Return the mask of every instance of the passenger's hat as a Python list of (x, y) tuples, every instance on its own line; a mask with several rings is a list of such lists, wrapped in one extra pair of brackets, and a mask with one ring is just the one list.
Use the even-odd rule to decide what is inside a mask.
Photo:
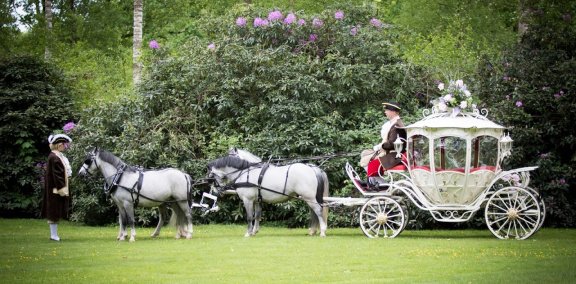
[(400, 112), (401, 108), (399, 104), (398, 103), (393, 101), (388, 101), (390, 102), (386, 102), (382, 103), (384, 108), (385, 109), (394, 111), (399, 112)]
[(48, 141), (50, 144), (54, 144), (61, 143), (61, 142), (68, 143), (72, 142), (72, 139), (68, 136), (64, 134), (57, 134), (55, 135), (51, 135), (48, 137)]

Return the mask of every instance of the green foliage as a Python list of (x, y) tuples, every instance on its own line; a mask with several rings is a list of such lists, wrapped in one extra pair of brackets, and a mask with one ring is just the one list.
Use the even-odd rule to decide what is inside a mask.
[(61, 72), (52, 66), (32, 57), (13, 57), (0, 60), (0, 138), (0, 152), (3, 162), (0, 168), (0, 190), (2, 194), (0, 205), (2, 215), (7, 214), (16, 215), (21, 214), (31, 216), (38, 212), (38, 201), (40, 197), (41, 180), (42, 172), (38, 170), (49, 151), (45, 138), (56, 129), (61, 129), (65, 122), (72, 119), (74, 108), (67, 86)]
[(486, 63), (481, 75), (483, 95), (486, 102), (492, 106), (491, 113), (505, 125), (512, 126), (511, 133), (514, 140), (513, 156), (508, 163), (511, 168), (537, 164), (539, 168), (534, 174), (531, 185), (541, 191), (548, 208), (547, 224), (555, 226), (576, 226), (576, 211), (572, 208), (576, 198), (574, 181), (576, 177), (576, 136), (572, 129), (575, 119), (576, 97), (574, 93), (576, 89), (576, 78), (572, 75), (576, 65), (575, 54), (576, 30), (573, 19), (566, 16), (566, 11), (575, 11), (574, 3), (561, 5), (549, 5), (544, 1), (536, 1), (535, 12), (531, 19), (530, 27), (519, 43), (505, 55), (504, 60), (497, 64)]
[[(331, 153), (356, 153), (377, 139), (377, 131), (383, 120), (380, 103), (384, 100), (393, 99), (401, 102), (409, 110), (415, 110), (419, 101), (413, 94), (427, 88), (418, 78), (427, 78), (422, 70), (403, 63), (391, 50), (396, 31), (384, 25), (380, 28), (371, 25), (372, 10), (364, 7), (354, 7), (344, 10), (345, 18), (341, 21), (334, 19), (335, 9), (313, 16), (298, 13), (298, 18), (304, 18), (308, 24), (302, 26), (273, 22), (267, 27), (255, 27), (251, 24), (241, 27), (235, 24), (237, 17), (242, 16), (250, 23), (257, 17), (266, 18), (270, 11), (233, 12), (221, 17), (216, 17), (199, 28), (202, 33), (213, 35), (211, 39), (193, 38), (175, 52), (163, 47), (148, 51), (148, 77), (143, 80), (137, 98), (122, 100), (117, 103), (97, 104), (87, 109), (79, 126), (74, 150), (75, 161), (83, 161), (82, 154), (92, 146), (103, 147), (128, 162), (149, 168), (178, 167), (190, 173), (197, 179), (206, 175), (205, 165), (211, 159), (224, 155), (230, 146), (245, 148), (262, 157), (298, 158)], [(307, 224), (309, 213), (305, 205), (298, 201), (265, 207), (264, 218), (268, 221), (285, 220), (289, 226), (302, 226)], [(223, 198), (220, 211), (213, 220), (226, 221), (243, 220), (243, 213), (237, 198)], [(323, 167), (330, 176), (331, 186), (337, 193), (346, 179), (342, 168), (346, 160), (341, 158), (326, 162)], [(312, 25), (314, 18), (322, 19), (323, 25), (317, 28)], [(84, 194), (95, 191), (77, 184)], [(198, 188), (194, 191), (197, 197), (203, 189)], [(353, 27), (357, 27), (357, 34), (350, 34)], [(352, 221), (348, 219), (340, 221), (349, 225)]]
[(404, 1), (388, 0), (380, 4), (380, 11), (396, 25), (405, 30), (400, 36), (399, 51), (408, 62), (429, 67), (435, 70), (436, 74), (449, 78), (459, 78), (473, 75), (478, 63), (482, 57), (498, 58), (501, 49), (513, 43), (516, 37), (514, 30), (516, 23), (517, 3), (512, 1), (496, 0), (486, 1), (482, 0), (462, 1), (420, 0)]

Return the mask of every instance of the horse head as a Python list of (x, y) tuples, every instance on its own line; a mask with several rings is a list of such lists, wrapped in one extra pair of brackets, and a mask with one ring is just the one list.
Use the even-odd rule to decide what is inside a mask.
[(79, 176), (82, 176), (93, 175), (98, 167), (97, 158), (99, 154), (99, 150), (96, 146), (92, 151), (88, 152), (82, 165), (78, 173)]
[(228, 151), (229, 156), (234, 156), (247, 161), (251, 163), (258, 163), (263, 162), (261, 158), (245, 150), (236, 148), (235, 146)]
[(255, 164), (248, 161), (240, 158), (236, 156), (229, 155), (212, 161), (208, 164), (208, 177), (206, 178), (213, 180), (213, 187), (216, 187), (217, 190), (221, 190), (228, 185), (233, 183), (245, 170), (250, 168), (251, 166)]

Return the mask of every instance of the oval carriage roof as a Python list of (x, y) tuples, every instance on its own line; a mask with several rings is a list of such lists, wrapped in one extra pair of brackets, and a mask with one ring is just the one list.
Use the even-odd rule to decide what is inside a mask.
[(417, 122), (405, 127), (407, 129), (430, 129), (453, 128), (457, 128), (468, 129), (472, 128), (483, 129), (505, 129), (505, 127), (495, 123), (488, 119), (484, 116), (476, 114), (464, 113), (466, 114), (460, 114), (456, 116), (452, 116), (447, 113), (442, 113), (438, 114), (433, 114), (428, 116)]

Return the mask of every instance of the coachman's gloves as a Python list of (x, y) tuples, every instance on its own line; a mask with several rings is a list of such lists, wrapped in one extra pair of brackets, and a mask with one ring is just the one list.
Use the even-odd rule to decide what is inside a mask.
[(69, 191), (68, 187), (64, 187), (60, 189), (55, 189), (54, 187), (53, 192), (55, 194), (57, 194), (61, 196), (69, 196)]

